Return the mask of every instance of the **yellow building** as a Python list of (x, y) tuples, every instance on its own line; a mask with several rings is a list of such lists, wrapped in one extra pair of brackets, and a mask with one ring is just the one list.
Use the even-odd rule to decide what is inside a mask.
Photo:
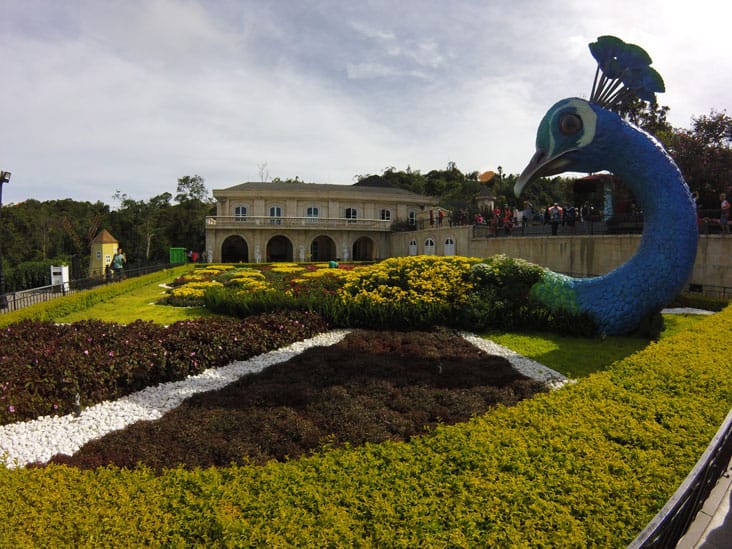
[(91, 242), (91, 249), (89, 271), (89, 277), (104, 277), (106, 269), (110, 264), (119, 244), (116, 238), (109, 233), (106, 229), (102, 229)]

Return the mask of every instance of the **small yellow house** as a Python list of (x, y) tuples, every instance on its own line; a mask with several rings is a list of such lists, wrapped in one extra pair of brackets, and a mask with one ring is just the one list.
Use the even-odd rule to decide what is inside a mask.
[(104, 277), (107, 266), (111, 264), (114, 255), (117, 249), (119, 244), (116, 238), (109, 233), (106, 229), (102, 229), (91, 242), (91, 249), (89, 271), (89, 277)]

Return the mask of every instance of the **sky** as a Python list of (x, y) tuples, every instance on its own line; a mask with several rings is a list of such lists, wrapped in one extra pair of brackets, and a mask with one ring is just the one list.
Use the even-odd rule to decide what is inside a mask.
[(463, 172), (498, 170), (519, 174), (533, 155), (537, 125), (548, 108), (563, 97), (589, 97), (596, 66), (587, 45), (607, 33), (645, 48), (667, 86), (658, 103), (670, 107), (668, 121), (676, 128), (691, 128), (692, 118), (732, 108), (732, 59), (728, 36), (732, 4), (723, 0), (672, 2), (666, 0), (595, 2), (584, 0), (331, 0), (0, 0), (0, 129), (0, 170), (12, 172), (10, 183), (2, 187), (2, 203), (68, 198), (114, 205), (116, 191), (143, 202), (166, 192), (176, 194), (178, 177), (200, 175), (209, 191), (252, 181), (293, 178), (316, 183), (353, 184), (357, 175), (381, 174), (387, 168), (428, 172), (454, 163)]

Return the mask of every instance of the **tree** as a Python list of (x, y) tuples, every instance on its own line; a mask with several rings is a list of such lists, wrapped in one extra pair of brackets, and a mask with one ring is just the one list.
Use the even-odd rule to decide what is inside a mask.
[(674, 130), (669, 136), (666, 146), (682, 172), (690, 188), (699, 192), (703, 208), (717, 208), (718, 195), (732, 185), (732, 119), (724, 111), (720, 112), (711, 109), (710, 114), (692, 118), (692, 130)]
[(175, 200), (179, 203), (194, 200), (204, 202), (208, 200), (208, 192), (204, 184), (204, 179), (198, 175), (186, 176), (179, 178), (177, 187)]
[(619, 114), (624, 118), (635, 125), (655, 136), (663, 142), (664, 137), (673, 132), (673, 127), (667, 122), (667, 115), (670, 109), (668, 106), (659, 106), (657, 102), (649, 103), (636, 97), (630, 97), (623, 102), (619, 110)]
[(205, 247), (205, 220), (206, 216), (215, 214), (215, 206), (213, 200), (208, 197), (208, 193), (202, 177), (198, 175), (185, 176), (178, 179), (177, 193), (175, 199), (179, 203), (170, 210), (170, 216), (165, 233), (171, 245), (197, 251), (203, 251)]

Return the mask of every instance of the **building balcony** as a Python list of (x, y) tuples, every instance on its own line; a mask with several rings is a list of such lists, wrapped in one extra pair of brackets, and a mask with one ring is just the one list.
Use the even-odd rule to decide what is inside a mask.
[(352, 230), (382, 232), (387, 232), (391, 230), (392, 220), (313, 217), (299, 217), (281, 216), (277, 217), (265, 216), (207, 216), (206, 221), (206, 229), (252, 229), (256, 230), (291, 229), (336, 230)]

